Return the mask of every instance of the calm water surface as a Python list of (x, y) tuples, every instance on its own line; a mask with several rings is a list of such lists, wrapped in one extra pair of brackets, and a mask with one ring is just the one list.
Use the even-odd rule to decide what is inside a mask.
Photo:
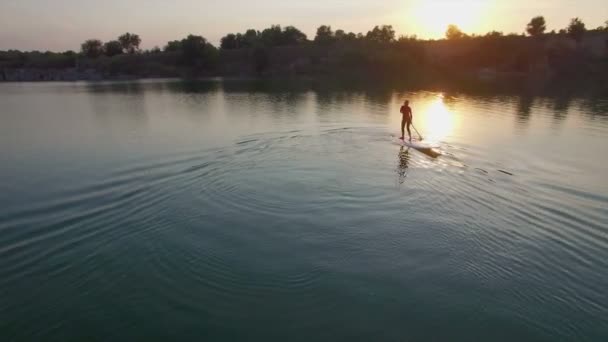
[[(132, 341), (191, 340), (228, 341), (401, 341), (414, 340), (575, 341), (607, 341), (608, 330), (608, 97), (539, 97), (377, 89), (371, 86), (366, 90), (327, 89), (313, 86), (239, 81), (187, 83), (171, 81), (150, 81), (137, 83), (0, 84), (0, 339), (4, 341)], [(399, 105), (405, 97), (412, 101), (417, 129), (436, 147), (434, 153), (406, 150), (393, 143), (400, 122)]]

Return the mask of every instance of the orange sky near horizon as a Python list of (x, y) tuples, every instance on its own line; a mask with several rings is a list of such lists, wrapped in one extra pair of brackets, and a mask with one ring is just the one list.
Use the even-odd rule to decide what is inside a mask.
[(580, 17), (586, 23), (588, 28), (596, 28), (608, 20), (608, 3), (604, 0), (471, 0), (385, 0), (381, 2), (370, 0), (309, 0), (305, 2), (296, 2), (273, 0), (219, 2), (214, 0), (174, 0), (170, 2), (163, 0), (106, 0), (102, 2), (91, 0), (5, 0), (0, 3), (0, 50), (12, 49), (31, 50), (77, 50), (83, 40), (95, 38), (107, 41), (125, 32), (134, 32), (142, 36), (142, 48), (163, 47), (167, 41), (183, 38), (189, 33), (202, 35), (215, 44), (227, 33), (242, 32), (250, 28), (261, 30), (273, 24), (296, 26), (313, 39), (318, 26), (326, 24), (335, 29), (365, 33), (376, 25), (388, 24), (394, 27), (397, 35), (415, 35), (423, 39), (443, 38), (448, 24), (455, 24), (468, 34), (482, 34), (494, 30), (510, 33), (522, 33), (531, 18), (538, 15), (546, 16), (548, 30), (565, 28), (572, 17)]

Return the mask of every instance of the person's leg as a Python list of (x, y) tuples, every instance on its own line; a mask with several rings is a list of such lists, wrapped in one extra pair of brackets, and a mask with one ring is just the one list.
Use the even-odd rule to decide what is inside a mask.
[(411, 123), (412, 122), (408, 121), (407, 126), (407, 130), (410, 142), (412, 140), (411, 136), (410, 125), (411, 127)]
[(405, 127), (406, 122), (403, 120), (402, 119), (401, 128), (401, 139), (404, 139)]

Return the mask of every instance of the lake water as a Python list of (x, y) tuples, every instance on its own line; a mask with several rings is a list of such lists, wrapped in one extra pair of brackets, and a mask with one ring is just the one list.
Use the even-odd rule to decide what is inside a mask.
[[(608, 97), (506, 95), (389, 89), (371, 84), (366, 87), (340, 87), (260, 81), (209, 81), (194, 83), (162, 80), (130, 83), (80, 83), (0, 84), (0, 339), (4, 341), (318, 341), (403, 341), (412, 340), (487, 341), (607, 341), (608, 333)], [(432, 153), (403, 149), (394, 143), (400, 121), (399, 106), (406, 97), (412, 104), (415, 125), (428, 143), (437, 146)]]

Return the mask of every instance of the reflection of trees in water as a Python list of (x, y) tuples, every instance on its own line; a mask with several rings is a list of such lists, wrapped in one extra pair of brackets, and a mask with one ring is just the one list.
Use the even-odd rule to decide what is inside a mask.
[(169, 95), (165, 99), (165, 111), (187, 115), (191, 119), (197, 121), (210, 118), (212, 116), (218, 114), (217, 106), (219, 105), (219, 100), (221, 83), (219, 80), (212, 79), (208, 80), (183, 80), (175, 82), (171, 82), (167, 84), (167, 88)]
[(243, 111), (262, 111), (272, 109), (268, 112), (274, 116), (294, 115), (306, 107), (305, 104), (309, 97), (310, 88), (307, 82), (284, 80), (264, 80), (256, 79), (242, 80), (226, 80), (221, 83), (222, 90), (225, 94), (225, 106), (235, 109), (234, 111), (228, 111), (227, 113), (233, 112), (237, 113)]
[[(580, 114), (590, 118), (603, 117), (608, 117), (608, 97), (600, 93), (594, 93), (582, 95), (576, 93), (571, 89), (562, 89), (556, 90), (554, 89), (543, 97), (542, 107), (553, 113), (553, 118), (555, 122), (560, 122), (565, 120), (569, 115)], [(527, 100), (533, 102), (532, 97)]]
[(309, 92), (310, 88), (307, 82), (297, 81), (268, 80), (253, 79), (249, 80), (225, 80), (221, 82), (222, 90), (226, 93), (263, 93), (267, 94), (278, 93), (304, 93)]
[(568, 111), (572, 102), (572, 97), (568, 92), (552, 98), (553, 103), (552, 108), (554, 121), (557, 122), (563, 121), (567, 117)]
[(520, 95), (517, 106), (517, 119), (519, 123), (526, 123), (529, 121), (532, 107), (534, 102), (534, 96), (528, 95)]
[(580, 105), (581, 109), (584, 113), (589, 119), (593, 120), (597, 118), (604, 119), (608, 119), (608, 97), (605, 96), (603, 97), (595, 95), (586, 98), (581, 101)]
[(315, 91), (316, 97), (316, 105), (318, 114), (330, 113), (332, 106), (334, 102), (333, 95), (331, 92), (327, 91)]
[(335, 92), (317, 93), (319, 99), (324, 102), (329, 104), (334, 103), (351, 103), (357, 101), (361, 101), (362, 95), (361, 93), (352, 92), (346, 91), (347, 92), (341, 91), (337, 91)]
[(196, 93), (205, 93), (216, 92), (220, 87), (220, 82), (216, 80), (183, 80), (185, 81), (170, 82), (166, 83), (166, 89), (171, 92), (178, 93), (185, 93), (189, 94)]
[(411, 157), (409, 148), (407, 148), (401, 147), (399, 152), (398, 155), (398, 166), (396, 171), (398, 176), (398, 181), (400, 185), (402, 185), (407, 177), (410, 159)]
[(306, 103), (307, 97), (306, 93), (300, 92), (291, 92), (275, 92), (268, 94), (265, 96), (272, 109), (271, 113), (278, 117), (288, 114), (291, 116), (294, 116), (304, 108)]
[(143, 84), (138, 81), (133, 82), (92, 82), (86, 83), (86, 87), (89, 92), (94, 93), (103, 93), (101, 94), (111, 93), (130, 94), (137, 95), (143, 93), (144, 89), (144, 86), (149, 86), (152, 84)]
[[(254, 113), (267, 115), (278, 118), (288, 116), (295, 116), (307, 109), (310, 98), (310, 94), (308, 89), (299, 85), (288, 86), (293, 82), (284, 83), (277, 81), (251, 80), (230, 80), (222, 82), (223, 98), (223, 105), (227, 110), (222, 111), (227, 115), (238, 115), (240, 119), (244, 118), (243, 113)], [(280, 86), (280, 84), (285, 84), (285, 86)]]
[(503, 95), (498, 95), (490, 97), (489, 98), (487, 102), (490, 103), (495, 103), (500, 104), (502, 108), (506, 108), (512, 104), (513, 102), (513, 97), (509, 95), (507, 95), (501, 94)]
[(395, 88), (388, 84), (378, 83), (370, 84), (370, 82), (364, 82), (360, 81), (345, 82), (341, 81), (318, 83), (314, 84), (312, 89), (316, 92), (321, 101), (328, 100), (332, 102), (339, 102), (340, 98), (348, 98), (354, 96), (363, 96), (366, 102), (375, 105), (388, 105), (392, 100)]
[[(389, 116), (388, 110), (395, 101), (400, 103), (407, 98), (415, 102), (425, 99), (427, 92), (420, 92), (380, 82), (341, 82), (302, 80), (289, 81), (279, 80), (218, 80), (212, 79), (195, 81), (169, 81), (165, 80), (136, 82), (98, 82), (85, 84), (88, 100), (96, 114), (104, 119), (123, 120), (122, 124), (139, 125), (147, 119), (146, 100), (167, 106), (167, 110), (187, 104), (190, 112), (200, 114), (203, 103), (231, 108), (227, 113), (257, 112), (267, 110), (269, 115), (277, 116), (311, 114), (316, 113), (320, 116), (351, 115), (344, 108)], [(484, 89), (484, 91), (454, 90), (443, 91), (442, 103), (451, 110), (459, 103), (464, 106), (475, 103), (476, 107), (484, 104), (491, 108), (498, 104), (504, 109), (516, 107), (515, 118), (519, 124), (526, 124), (530, 120), (534, 107), (540, 107), (555, 122), (563, 122), (568, 116), (580, 111), (587, 119), (608, 118), (608, 101), (603, 93), (586, 94), (584, 98), (571, 91), (554, 90), (539, 97), (529, 93), (516, 96), (515, 92), (503, 92)], [(156, 101), (158, 95), (169, 95), (161, 101)], [(213, 107), (207, 107), (207, 112), (213, 112)], [(427, 94), (436, 98), (436, 92)], [(74, 85), (81, 90), (83, 85)]]
[(142, 125), (147, 121), (147, 114), (145, 106), (145, 95), (150, 84), (143, 84), (140, 82), (101, 82), (99, 83), (87, 83), (86, 87), (88, 95), (88, 99), (92, 109), (96, 116), (104, 120), (117, 120), (121, 122), (121, 125), (128, 125), (132, 130)]
[(362, 104), (365, 108), (365, 113), (380, 113), (384, 115), (388, 113), (387, 108), (393, 100), (394, 90), (384, 87), (378, 86), (379, 90), (373, 87), (364, 88), (360, 86), (354, 86), (342, 88), (336, 88), (334, 84), (330, 85), (317, 86), (313, 87), (316, 97), (317, 115), (324, 116), (333, 112), (336, 108), (340, 108), (345, 104)]
[(401, 106), (404, 100), (408, 100), (413, 101), (413, 98), (417, 95), (415, 92), (399, 90), (395, 90), (393, 93), (393, 101), (395, 101)]
[(393, 94), (392, 90), (388, 89), (383, 89), (380, 87), (376, 88), (372, 87), (365, 92), (364, 91), (366, 101), (368, 104), (379, 105), (386, 105), (390, 103), (392, 99)]
[(337, 91), (323, 88), (323, 89), (314, 89), (315, 99), (315, 111), (318, 118), (326, 118), (336, 114), (334, 109), (340, 108), (339, 105), (343, 103), (361, 103), (363, 94), (359, 93), (346, 91)]

